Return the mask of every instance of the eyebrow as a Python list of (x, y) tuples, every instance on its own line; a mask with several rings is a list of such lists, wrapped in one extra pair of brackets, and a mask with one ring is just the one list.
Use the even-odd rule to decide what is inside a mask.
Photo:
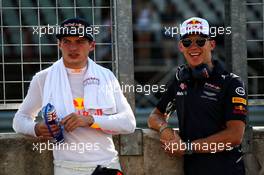
[(64, 38), (63, 37), (62, 41), (68, 41), (72, 42), (77, 41), (85, 41), (87, 39), (83, 38), (79, 38), (76, 40), (72, 40), (74, 41)]
[(77, 41), (83, 41), (87, 40), (83, 37), (81, 37), (76, 40)]
[(62, 41), (71, 41), (65, 38), (62, 38)]

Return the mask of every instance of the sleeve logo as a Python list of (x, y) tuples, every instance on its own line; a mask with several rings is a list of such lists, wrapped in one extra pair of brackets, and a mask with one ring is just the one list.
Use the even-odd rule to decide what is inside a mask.
[(237, 87), (235, 90), (235, 91), (238, 95), (243, 96), (245, 95), (245, 91), (243, 87)]
[(246, 108), (241, 105), (239, 106), (234, 106), (233, 113), (234, 114), (236, 114), (247, 115), (247, 111)]
[(240, 103), (246, 105), (247, 101), (246, 99), (238, 97), (232, 97), (232, 103)]

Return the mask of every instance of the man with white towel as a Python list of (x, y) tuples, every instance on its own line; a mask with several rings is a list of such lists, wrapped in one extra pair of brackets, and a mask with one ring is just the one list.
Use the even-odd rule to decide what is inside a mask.
[[(54, 161), (54, 175), (65, 174), (92, 174), (95, 169), (98, 165), (109, 168), (121, 170), (117, 152), (112, 139), (112, 134), (124, 134), (133, 133), (135, 129), (136, 123), (132, 110), (122, 92), (117, 79), (111, 71), (97, 64), (89, 58), (89, 53), (94, 50), (95, 46), (94, 38), (91, 32), (87, 32), (91, 27), (88, 22), (80, 18), (66, 19), (60, 26), (60, 29), (56, 36), (58, 40), (58, 45), (62, 54), (62, 58), (57, 61), (50, 67), (37, 73), (33, 78), (30, 84), (27, 95), (19, 109), (15, 115), (13, 122), (13, 127), (16, 132), (38, 137), (50, 139), (53, 133), (58, 133), (60, 128), (56, 125), (51, 125), (49, 130), (45, 122), (35, 122), (35, 117), (42, 107), (46, 106), (49, 103), (54, 106), (61, 125), (63, 129), (64, 142), (59, 145), (66, 145), (63, 147), (56, 147), (53, 149)], [(75, 31), (85, 31), (81, 33), (79, 33)]]

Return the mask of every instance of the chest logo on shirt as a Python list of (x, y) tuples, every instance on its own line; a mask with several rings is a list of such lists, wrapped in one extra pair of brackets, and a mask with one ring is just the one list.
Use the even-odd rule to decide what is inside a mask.
[(184, 94), (185, 93), (181, 92), (178, 91), (176, 95), (179, 96), (183, 96)]
[(182, 90), (186, 90), (187, 89), (187, 85), (185, 83), (181, 83), (180, 86), (180, 87)]
[(179, 91), (176, 92), (176, 95), (179, 96), (187, 95), (187, 90), (186, 92), (187, 88), (187, 85), (185, 83), (181, 83), (179, 86)]
[[(74, 108), (75, 108), (77, 114), (82, 115), (86, 117), (90, 116), (88, 115), (93, 115), (102, 116), (103, 114), (102, 109), (85, 109), (84, 106), (84, 99), (82, 98), (76, 97), (78, 98), (73, 99)], [(100, 130), (100, 126), (96, 123), (94, 123), (91, 127), (91, 128), (98, 129)]]
[(220, 92), (221, 91), (221, 87), (220, 87), (217, 85), (216, 85), (209, 83), (206, 82), (204, 85), (204, 89), (209, 90), (215, 92)]
[(74, 106), (76, 110), (83, 110), (84, 109), (83, 98), (75, 98), (73, 101)]
[(99, 85), (100, 83), (100, 79), (99, 79), (95, 77), (89, 77), (83, 81), (84, 86), (89, 85)]
[(103, 112), (102, 113), (102, 109), (85, 109), (84, 106), (84, 99), (82, 98), (76, 97), (78, 98), (73, 99), (74, 108), (75, 108), (77, 114), (85, 116), (92, 115), (102, 116)]
[(217, 94), (221, 91), (221, 87), (217, 85), (209, 83), (206, 82), (204, 85), (204, 90), (202, 92), (201, 98), (203, 98), (214, 101), (218, 101)]
[(213, 97), (211, 96), (216, 96), (216, 93), (210, 92), (204, 90), (203, 93), (208, 96)]

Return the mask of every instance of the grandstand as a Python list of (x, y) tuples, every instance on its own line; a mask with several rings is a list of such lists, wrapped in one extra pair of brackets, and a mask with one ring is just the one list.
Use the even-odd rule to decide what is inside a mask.
[[(212, 26), (225, 26), (225, 5), (223, 1), (214, 0), (210, 1), (202, 0), (169, 0), (163, 1), (154, 0), (150, 1), (134, 2), (134, 6), (139, 7), (134, 9), (134, 29), (135, 71), (135, 79), (137, 84), (165, 84), (173, 75), (171, 70), (175, 68), (176, 65), (184, 63), (181, 55), (177, 50), (176, 42), (179, 38), (160, 37), (161, 32), (156, 32), (150, 25), (147, 32), (145, 27), (143, 32), (140, 28), (136, 26), (140, 20), (141, 14), (142, 12), (149, 11), (149, 23), (157, 23), (161, 26), (173, 26), (177, 25), (185, 19), (194, 16), (199, 16), (207, 19)], [(263, 3), (259, 0), (251, 1), (246, 2), (247, 33), (248, 87), (250, 99), (263, 99), (264, 85), (263, 74), (264, 76), (263, 68), (264, 64), (263, 57)], [(139, 115), (146, 116), (150, 110), (145, 109), (156, 104), (160, 96), (159, 92), (146, 97), (143, 93), (136, 93), (136, 102)], [(250, 107), (250, 120), (253, 125), (261, 125), (264, 123), (262, 118), (263, 112), (263, 107), (258, 106), (256, 107)], [(225, 54), (224, 36), (216, 37), (217, 45), (217, 49), (214, 53), (214, 57), (225, 62)], [(164, 20), (163, 15), (166, 11), (171, 11), (172, 5), (174, 10), (173, 13)], [(147, 33), (151, 36), (148, 40), (141, 38), (142, 35), (146, 35)], [(161, 52), (166, 49), (166, 54)], [(170, 42), (173, 44), (166, 44), (166, 42)], [(142, 120), (140, 116), (138, 120)], [(172, 19), (169, 22), (168, 18)]]

